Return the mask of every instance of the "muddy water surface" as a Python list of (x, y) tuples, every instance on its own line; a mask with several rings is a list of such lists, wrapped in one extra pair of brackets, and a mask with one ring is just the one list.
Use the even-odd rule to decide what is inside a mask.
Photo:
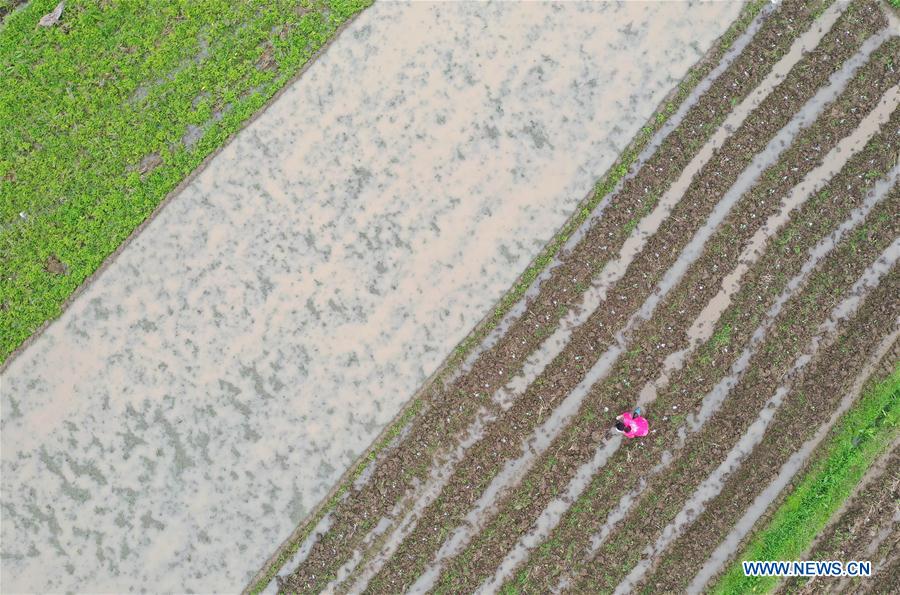
[(2, 379), (3, 591), (156, 589), (218, 591), (239, 589), (321, 498), (430, 373), (508, 287), (653, 111), (659, 101), (739, 12), (737, 2), (685, 6), (661, 3), (586, 4), (379, 3), (361, 15), (315, 65), (202, 172), (32, 346), (11, 362)]

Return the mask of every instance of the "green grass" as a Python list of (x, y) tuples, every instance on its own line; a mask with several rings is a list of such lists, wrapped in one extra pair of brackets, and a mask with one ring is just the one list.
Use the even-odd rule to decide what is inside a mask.
[[(67, 1), (60, 23), (50, 28), (36, 27), (39, 18), (54, 9), (57, 0), (34, 0), (8, 16), (0, 26), (0, 311), (0, 363), (46, 321), (59, 315), (64, 300), (144, 221), (171, 190), (235, 132), (319, 50), (348, 19), (369, 5), (372, 0), (231, 0)], [(204, 133), (191, 147), (181, 141), (189, 126), (199, 127)]]
[(770, 592), (780, 580), (776, 577), (747, 577), (743, 575), (741, 561), (769, 560), (794, 560), (799, 558), (864, 475), (875, 459), (887, 449), (897, 435), (900, 416), (900, 365), (892, 375), (865, 393), (858, 403), (843, 416), (818, 459), (802, 479), (798, 486), (778, 509), (769, 523), (753, 539), (735, 563), (716, 586), (715, 593)]

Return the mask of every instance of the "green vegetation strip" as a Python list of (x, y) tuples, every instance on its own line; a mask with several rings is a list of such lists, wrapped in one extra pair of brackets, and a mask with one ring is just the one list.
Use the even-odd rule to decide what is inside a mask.
[(46, 321), (58, 316), (65, 301), (154, 210), (177, 185), (235, 133), (325, 45), (347, 21), (373, 0), (246, 0), (160, 0), (155, 2), (67, 0), (61, 19), (50, 27), (38, 27), (38, 21), (57, 6), (56, 0), (35, 0), (8, 15), (0, 26), (0, 210), (0, 364)]
[(778, 577), (744, 577), (741, 561), (790, 560), (798, 559), (862, 478), (875, 459), (886, 450), (897, 436), (900, 417), (900, 365), (891, 376), (865, 393), (859, 402), (843, 416), (821, 457), (808, 471), (796, 489), (790, 494), (769, 523), (752, 541), (715, 588), (715, 593), (769, 592), (777, 585)]

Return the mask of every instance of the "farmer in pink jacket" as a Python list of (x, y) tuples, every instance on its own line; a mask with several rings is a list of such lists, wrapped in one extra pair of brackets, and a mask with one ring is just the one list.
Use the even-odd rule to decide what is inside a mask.
[(632, 412), (626, 412), (617, 417), (617, 421), (615, 427), (617, 431), (624, 434), (626, 438), (630, 438), (641, 437), (647, 435), (649, 431), (649, 425), (647, 420), (640, 415), (641, 411), (640, 406)]

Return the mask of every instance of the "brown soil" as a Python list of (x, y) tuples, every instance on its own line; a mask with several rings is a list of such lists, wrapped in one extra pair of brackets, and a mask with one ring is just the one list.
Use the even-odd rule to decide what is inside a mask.
[(262, 71), (267, 71), (274, 70), (277, 66), (277, 62), (275, 58), (275, 51), (273, 45), (267, 41), (263, 46), (263, 51), (256, 63), (256, 68)]
[[(817, 545), (803, 558), (811, 560), (869, 560), (866, 551), (871, 541), (886, 523), (890, 523), (900, 500), (900, 443), (893, 448), (871, 478), (865, 478), (866, 484), (851, 500), (848, 507), (817, 539)], [(797, 578), (787, 579), (779, 588), (779, 592), (800, 593), (810, 595), (832, 589), (842, 582), (839, 578), (818, 577), (805, 582)], [(893, 541), (889, 536), (884, 542), (889, 546)], [(879, 558), (872, 559), (873, 566)], [(880, 569), (872, 568), (875, 573)]]
[[(781, 250), (768, 250), (757, 265), (747, 272), (744, 283), (717, 325), (717, 330), (730, 325), (731, 339), (728, 345), (718, 348), (703, 347), (673, 379), (667, 390), (659, 396), (651, 411), (671, 411), (674, 405), (680, 414), (672, 414), (671, 420), (678, 421), (693, 406), (697, 396), (706, 394), (717, 379), (726, 374), (740, 350), (758, 324), (763, 314), (791, 276), (797, 272), (806, 258), (806, 251), (846, 216), (849, 209), (863, 197), (866, 184), (846, 193), (836, 193), (830, 200), (821, 198), (807, 203), (781, 236), (790, 239)], [(603, 523), (609, 510), (623, 493), (633, 488), (630, 483), (622, 486), (600, 477), (591, 487), (594, 495), (578, 503), (563, 521), (549, 542), (570, 545), (574, 550), (583, 551), (590, 535)], [(606, 465), (606, 469), (621, 469), (629, 465), (652, 465), (675, 438), (676, 423), (667, 425), (664, 432), (653, 433), (636, 448), (621, 449)], [(533, 557), (522, 573), (530, 574), (539, 591), (554, 585), (556, 573), (565, 567), (565, 549), (549, 548)], [(819, 275), (808, 284), (807, 292), (818, 292), (833, 270), (848, 287), (852, 281), (841, 259), (852, 260), (862, 255), (852, 251), (852, 238), (848, 238), (820, 264)], [(802, 337), (792, 338), (790, 332), (799, 315), (787, 308), (780, 319), (793, 322), (769, 338), (769, 345), (784, 345), (777, 348), (769, 346), (768, 353), (785, 362), (791, 350), (799, 348)], [(880, 241), (867, 252), (870, 258), (885, 245), (887, 232), (882, 232)], [(890, 207), (883, 207), (870, 216), (868, 223), (877, 224)], [(831, 185), (840, 189), (840, 180)], [(852, 271), (862, 270), (859, 263)], [(794, 310), (801, 310), (801, 306), (795, 305)], [(540, 579), (546, 575), (547, 584)], [(802, 310), (809, 311), (808, 303)]]
[(44, 269), (48, 272), (57, 275), (66, 275), (68, 272), (68, 266), (63, 263), (54, 253), (48, 256), (45, 262)]
[[(808, 249), (846, 217), (848, 211), (861, 201), (872, 182), (857, 174), (868, 170), (870, 164), (877, 168), (878, 159), (885, 149), (891, 149), (886, 155), (892, 155), (895, 144), (882, 145), (876, 142), (854, 158), (849, 167), (819, 195), (829, 195), (829, 200), (819, 199), (810, 201), (800, 210), (776, 240), (770, 242), (760, 262), (747, 273), (745, 289), (738, 295), (719, 323), (719, 328), (728, 325), (732, 327), (732, 342), (724, 348), (734, 357), (741, 340), (749, 336), (773, 297), (804, 262)], [(634, 343), (649, 353), (647, 357), (623, 363), (615, 373), (597, 389), (599, 402), (614, 402), (613, 411), (633, 403), (636, 391), (657, 373), (663, 354), (659, 357), (652, 355), (654, 343), (675, 341), (677, 348), (685, 340), (680, 335), (676, 338), (666, 332), (667, 328), (679, 328), (678, 322), (668, 316), (656, 318)], [(491, 567), (485, 552), (494, 548), (504, 553), (522, 530), (527, 531), (550, 497), (520, 490), (511, 497), (511, 501), (532, 500), (527, 514), (504, 507), (500, 510), (505, 522), (490, 524), (485, 533), (492, 533), (491, 540), (475, 540), (469, 552), (457, 561), (455, 571), (462, 573), (462, 567), (469, 567), (465, 574), (473, 574), (471, 562), (485, 560), (485, 571)], [(698, 269), (710, 276), (699, 278), (718, 289), (716, 277), (708, 271), (714, 267), (724, 268), (720, 275), (733, 265), (735, 256), (740, 250), (740, 242), (731, 238), (734, 229), (743, 227), (753, 213), (765, 215), (765, 211), (748, 202), (740, 219), (724, 227), (720, 237), (711, 240), (711, 245), (724, 240), (725, 252), (707, 256)], [(545, 480), (551, 492), (560, 491), (574, 472), (575, 464), (582, 463), (581, 457), (554, 457), (554, 474)], [(678, 311), (696, 309), (703, 305), (706, 295), (697, 295), (698, 278), (689, 274), (673, 304)], [(590, 438), (582, 434), (579, 441), (563, 442), (558, 450), (567, 452), (588, 450), (588, 457), (592, 454)], [(543, 460), (534, 467), (538, 470), (526, 477), (523, 483), (536, 482), (541, 474)], [(708, 349), (701, 349), (693, 359), (700, 362), (705, 357), (718, 357)], [(772, 271), (778, 271), (778, 281), (764, 280)], [(763, 185), (754, 194), (765, 197), (767, 188)], [(769, 296), (767, 300), (759, 300), (760, 288)], [(726, 358), (720, 365), (724, 371), (732, 361)], [(506, 536), (501, 540), (493, 534), (504, 532)], [(881, 135), (895, 143), (894, 135)], [(659, 411), (660, 407), (650, 406), (650, 412)], [(740, 207), (734, 215), (741, 216)], [(797, 163), (794, 158), (785, 163)]]
[[(793, 312), (782, 318), (772, 343), (751, 364), (750, 370), (733, 390), (720, 411), (710, 419), (699, 433), (691, 437), (681, 455), (668, 470), (649, 481), (645, 494), (581, 573), (575, 589), (612, 589), (631, 570), (641, 557), (644, 546), (653, 543), (704, 479), (721, 463), (736, 440), (756, 418), (758, 411), (775, 391), (790, 368), (791, 360), (799, 354), (828, 309), (846, 290), (852, 281), (843, 287), (824, 288), (819, 295), (807, 291), (800, 302), (794, 300)], [(881, 338), (898, 314), (897, 308), (884, 307), (900, 290), (900, 273), (895, 267), (869, 296), (851, 323), (846, 325), (835, 343), (823, 353), (819, 353), (803, 377), (802, 389), (791, 392), (791, 398), (804, 391), (821, 398), (825, 396), (814, 389), (821, 385), (829, 395), (835, 393), (830, 387), (842, 387), (859, 372), (868, 355), (866, 347)], [(862, 263), (854, 253), (852, 262), (844, 261), (844, 269), (856, 269), (856, 274), (861, 273)], [(805, 426), (794, 427), (792, 419), (787, 422), (790, 430), (798, 431)], [(843, 353), (843, 345), (860, 348)], [(828, 415), (830, 411), (815, 410), (810, 412)], [(844, 271), (834, 271), (841, 278)], [(845, 277), (839, 285), (850, 280)]]
[[(815, 371), (808, 374), (786, 400), (767, 430), (761, 443), (743, 463), (737, 472), (727, 481), (720, 494), (708, 503), (705, 510), (669, 548), (653, 574), (641, 586), (652, 591), (683, 590), (754, 499), (777, 474), (780, 468), (801, 444), (812, 437), (818, 427), (827, 420), (854, 380), (846, 361), (841, 365), (834, 364), (842, 358), (843, 353), (853, 353), (853, 361), (864, 361), (877, 345), (879, 336), (889, 330), (898, 309), (884, 308), (891, 316), (884, 320), (885, 326), (873, 326), (851, 337), (841, 345), (835, 346), (823, 358)], [(809, 558), (827, 560), (854, 560), (862, 558), (840, 556), (832, 558)], [(895, 201), (894, 209), (900, 208), (900, 201)]]
[(690, 111), (683, 124), (665, 140), (661, 149), (616, 196), (594, 229), (593, 235), (563, 257), (563, 264), (553, 271), (552, 278), (542, 285), (540, 294), (496, 346), (482, 354), (471, 370), (447, 387), (433, 386), (422, 414), (414, 422), (406, 439), (381, 457), (371, 480), (341, 503), (333, 513), (333, 529), (317, 542), (309, 556), (286, 586), (293, 590), (317, 590), (329, 579), (359, 543), (366, 531), (407, 492), (414, 476), (423, 477), (426, 471), (410, 472), (421, 467), (420, 453), (445, 449), (455, 442), (455, 434), (470, 424), (478, 403), (471, 397), (493, 390), (506, 380), (498, 375), (500, 368), (515, 373), (527, 354), (539, 344), (540, 336), (533, 332), (536, 327), (545, 333), (553, 329), (564, 312), (578, 302), (581, 293), (595, 273), (616, 253), (626, 237), (623, 227), (630, 219), (646, 216), (646, 194), (659, 195), (667, 188), (730, 109), (732, 98), (740, 100), (767, 74), (771, 67), (785, 52), (799, 31), (812, 20), (811, 13), (820, 3), (804, 4), (785, 2), (743, 54)]
[[(881, 595), (893, 595), (897, 593), (897, 586), (900, 585), (900, 547), (897, 547), (881, 568), (873, 568), (873, 576), (868, 579), (862, 579), (857, 583), (857, 587), (853, 592)], [(891, 536), (893, 543), (900, 543), (900, 535), (895, 535)]]
[(127, 172), (136, 171), (143, 177), (164, 163), (159, 153), (154, 152), (144, 157), (137, 165), (133, 165), (126, 167)]

